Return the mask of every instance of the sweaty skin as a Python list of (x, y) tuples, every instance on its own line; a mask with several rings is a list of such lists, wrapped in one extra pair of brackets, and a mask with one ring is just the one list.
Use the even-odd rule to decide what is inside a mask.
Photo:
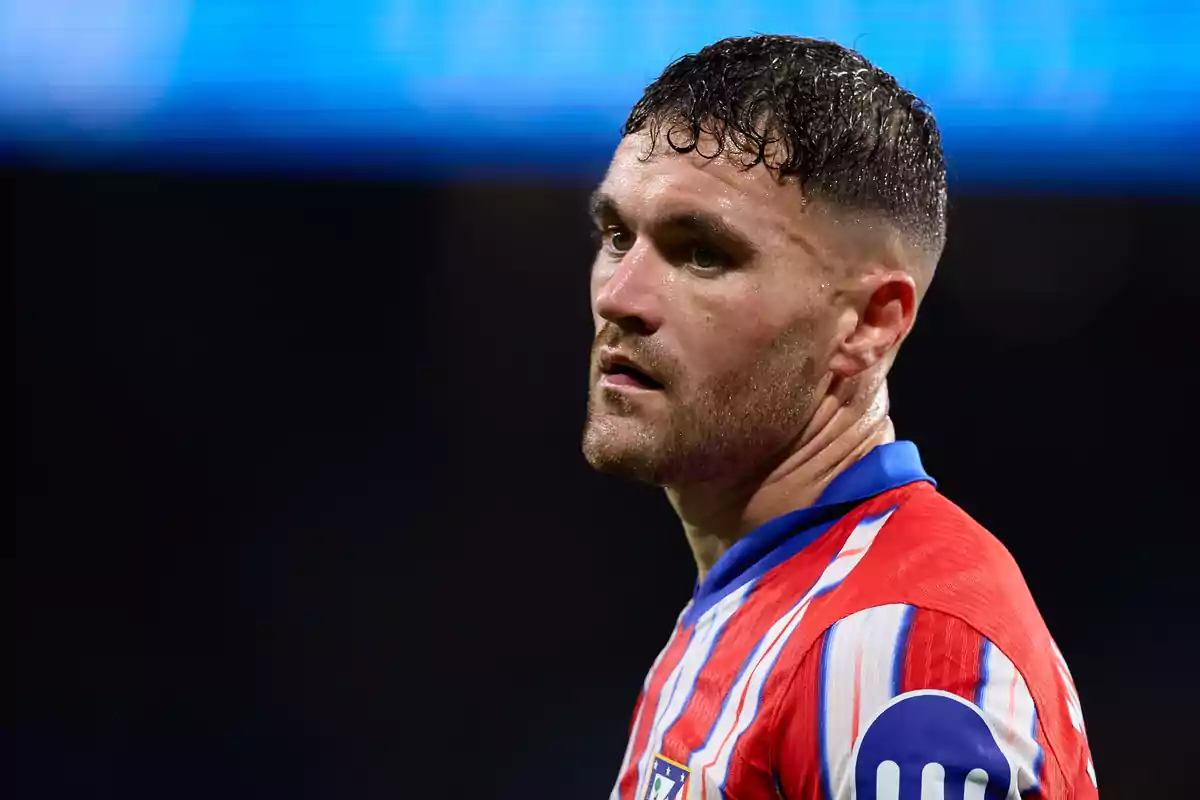
[[(761, 163), (746, 170), (742, 154), (730, 151), (716, 158), (651, 148), (649, 135), (638, 132), (623, 139), (592, 202), (600, 243), (591, 274), (591, 305), (595, 327), (583, 452), (593, 467), (664, 487), (686, 531), (701, 577), (736, 540), (768, 520), (813, 503), (830, 480), (873, 447), (896, 438), (888, 412), (886, 376), (896, 351), (913, 325), (923, 273), (885, 224), (805, 198), (799, 187)], [(652, 381), (616, 376), (614, 364), (631, 366)]]

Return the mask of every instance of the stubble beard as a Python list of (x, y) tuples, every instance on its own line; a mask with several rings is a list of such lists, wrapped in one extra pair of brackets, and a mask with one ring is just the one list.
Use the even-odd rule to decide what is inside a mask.
[(804, 336), (777, 343), (756, 360), (707, 381), (680, 396), (669, 386), (662, 398), (630, 398), (592, 386), (583, 438), (583, 451), (589, 463), (597, 470), (656, 486), (689, 485), (726, 482), (757, 471), (769, 470), (799, 436), (814, 404), (818, 375), (811, 353), (811, 338)]

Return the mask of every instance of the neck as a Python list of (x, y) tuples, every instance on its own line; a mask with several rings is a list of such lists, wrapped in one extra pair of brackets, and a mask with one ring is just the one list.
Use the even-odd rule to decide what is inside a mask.
[(846, 398), (833, 391), (824, 397), (802, 432), (771, 464), (737, 481), (725, 483), (667, 487), (668, 497), (683, 525), (702, 580), (715, 562), (735, 543), (749, 532), (770, 520), (797, 509), (813, 505), (827, 486), (843, 471), (879, 445), (895, 441), (895, 432), (889, 416), (886, 383), (881, 380), (868, 392), (859, 391)]

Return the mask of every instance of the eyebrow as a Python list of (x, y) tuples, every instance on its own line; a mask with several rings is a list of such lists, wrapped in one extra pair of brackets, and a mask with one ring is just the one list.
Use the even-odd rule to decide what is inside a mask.
[(601, 189), (597, 189), (590, 196), (588, 206), (590, 216), (596, 220), (607, 217), (621, 217), (616, 201)]
[(701, 211), (671, 213), (657, 222), (655, 226), (667, 230), (682, 230), (717, 244), (722, 244), (744, 256), (758, 253), (758, 248), (749, 237), (731, 225), (720, 216)]
[[(652, 227), (661, 230), (684, 231), (713, 241), (738, 251), (740, 255), (747, 256), (756, 255), (760, 250), (748, 236), (727, 222), (724, 218), (706, 211), (693, 210), (672, 212), (652, 223)], [(591, 217), (598, 222), (604, 219), (624, 219), (614, 198), (601, 190), (597, 190), (590, 196), (589, 205)]]

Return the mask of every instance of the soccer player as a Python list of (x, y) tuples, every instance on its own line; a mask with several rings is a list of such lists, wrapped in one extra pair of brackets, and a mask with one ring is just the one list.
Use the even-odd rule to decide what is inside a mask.
[(596, 328), (583, 452), (595, 468), (664, 487), (694, 553), (700, 580), (645, 681), (612, 797), (616, 800), (778, 800), (979, 800), (983, 798), (1095, 798), (1097, 790), (1079, 701), (1069, 672), (1011, 556), (995, 538), (938, 492), (911, 442), (896, 441), (885, 380), (933, 276), (945, 239), (946, 179), (939, 131), (928, 107), (857, 53), (830, 42), (782, 36), (725, 39), (671, 64), (634, 105), (607, 173), (591, 202), (599, 243), (589, 285)]

